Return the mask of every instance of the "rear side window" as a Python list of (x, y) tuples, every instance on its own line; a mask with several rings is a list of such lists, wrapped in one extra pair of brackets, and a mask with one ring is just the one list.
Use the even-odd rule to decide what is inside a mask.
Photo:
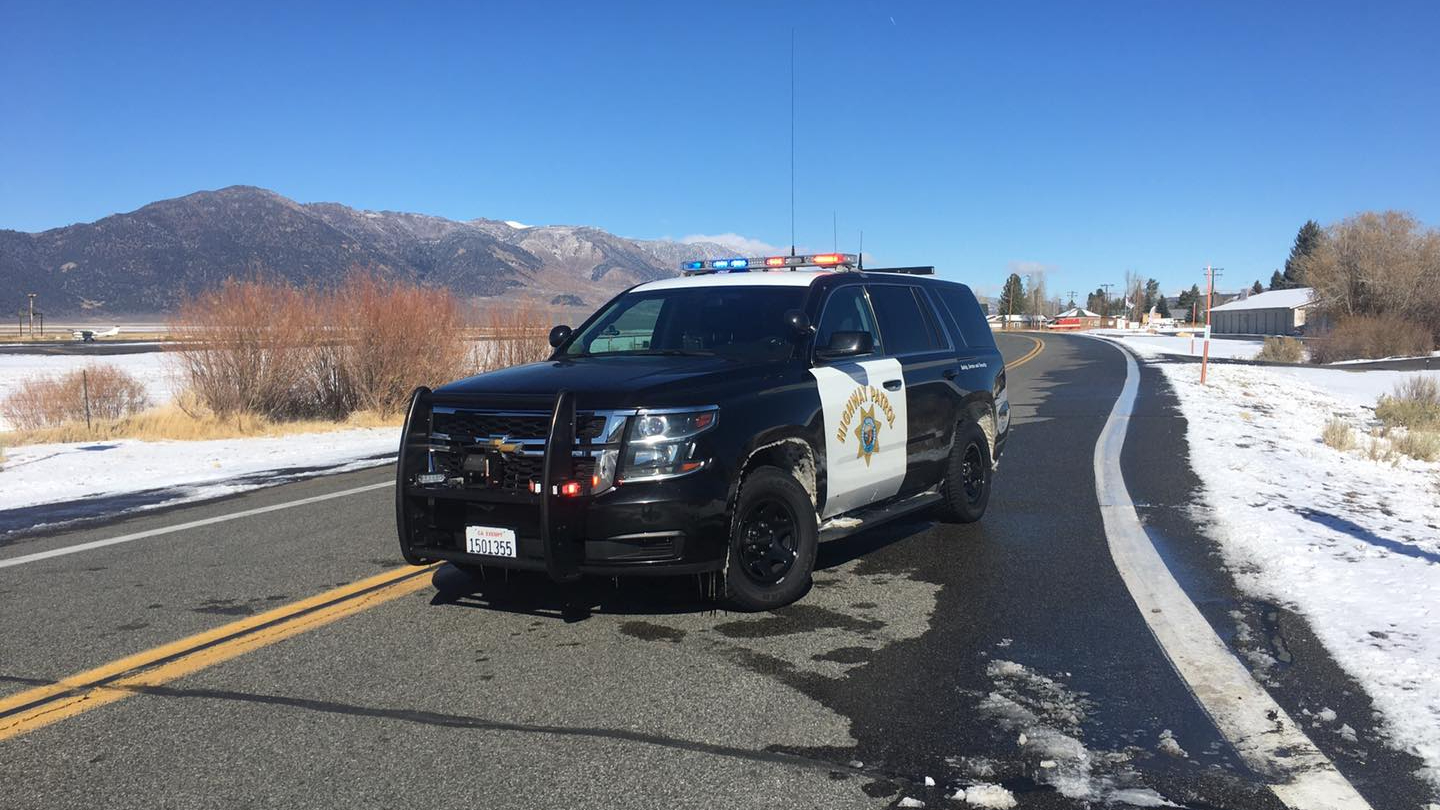
[(888, 354), (900, 355), (932, 351), (942, 348), (942, 342), (932, 318), (922, 307), (912, 287), (897, 285), (875, 285), (868, 288)]
[(965, 287), (953, 284), (937, 284), (931, 288), (931, 292), (937, 295), (953, 319), (968, 346), (974, 348), (991, 348), (995, 346), (993, 334), (973, 294)]

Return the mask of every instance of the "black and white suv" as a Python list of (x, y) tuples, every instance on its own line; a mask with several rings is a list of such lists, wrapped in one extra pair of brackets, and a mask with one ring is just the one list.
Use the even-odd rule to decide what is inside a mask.
[(405, 424), (398, 467), (397, 514), (401, 552), (414, 565), (445, 559), (464, 569), (493, 567), (542, 570), (560, 582), (586, 575), (717, 574), (732, 606), (750, 610), (775, 608), (800, 598), (808, 587), (818, 542), (863, 516), (866, 523), (921, 507), (936, 507), (946, 520), (978, 521), (987, 507), (993, 471), (1008, 437), (1009, 413), (1004, 365), (979, 306), (968, 286), (936, 279), (924, 268), (858, 271), (854, 255), (824, 255), (690, 262), (685, 276), (637, 285), (614, 298), (575, 330), (560, 325), (551, 332), (551, 359), (416, 391)]

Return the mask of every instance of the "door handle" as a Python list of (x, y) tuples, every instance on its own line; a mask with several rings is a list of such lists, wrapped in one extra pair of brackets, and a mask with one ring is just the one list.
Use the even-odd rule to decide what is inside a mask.
[(902, 386), (902, 381), (898, 379), (888, 380), (883, 383), (884, 388), (891, 391), (898, 391)]
[(946, 369), (943, 373), (943, 377), (947, 380), (955, 380), (959, 375), (958, 369), (950, 368), (952, 369)]

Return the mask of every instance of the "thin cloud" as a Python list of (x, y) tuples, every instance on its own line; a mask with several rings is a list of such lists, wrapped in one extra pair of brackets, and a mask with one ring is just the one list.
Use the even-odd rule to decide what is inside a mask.
[(711, 235), (701, 234), (694, 234), (681, 237), (678, 241), (685, 244), (708, 243), (718, 244), (747, 256), (756, 256), (782, 253), (782, 249), (759, 240), (750, 238), (736, 233), (724, 233)]

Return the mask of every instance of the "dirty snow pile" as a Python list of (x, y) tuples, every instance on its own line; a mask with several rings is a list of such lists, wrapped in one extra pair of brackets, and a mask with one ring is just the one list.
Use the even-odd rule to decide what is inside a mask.
[[(1390, 393), (1398, 380), (1420, 373), (1440, 377), (1440, 372), (1392, 372), (1220, 365), (1209, 368), (1209, 386), (1200, 386), (1197, 364), (1161, 363), (1160, 367), (1177, 395), (1186, 421), (1191, 464), (1202, 482), (1203, 524), (1210, 526), (1241, 588), (1256, 596), (1286, 605), (1304, 615), (1337, 662), (1366, 689), (1382, 716), (1380, 724), (1395, 746), (1414, 753), (1425, 762), (1423, 776), (1440, 785), (1440, 540), (1440, 464), (1384, 453), (1387, 440), (1372, 436), (1378, 396)], [(1322, 431), (1331, 418), (1341, 419), (1356, 429), (1357, 447), (1342, 452), (1321, 442)], [(1332, 717), (1326, 725), (1341, 734), (1350, 726), (1344, 717)]]
[[(308, 475), (363, 468), (392, 460), (398, 450), (397, 428), (366, 428), (289, 436), (197, 441), (159, 441), (116, 440), (90, 443), (42, 444), (7, 448), (4, 462), (0, 464), (0, 519), (0, 532), (30, 527), (11, 524), (20, 519), (37, 524), (48, 524), (46, 505), (56, 505), (53, 515), (70, 514), (75, 509), (59, 510), (58, 504), (81, 508), (88, 499), (118, 498), (116, 508), (104, 510), (107, 514), (139, 506), (150, 507), (225, 495)], [(27, 508), (23, 516), (5, 512)], [(128, 507), (123, 496), (133, 496)]]
[[(979, 697), (979, 709), (1000, 727), (1014, 734), (1019, 755), (1034, 766), (1034, 779), (1070, 799), (1144, 807), (1175, 806), (1154, 790), (1143, 785), (1129, 753), (1091, 750), (1082, 741), (1083, 725), (1093, 706), (1088, 698), (1060, 682), (1013, 661), (997, 659), (986, 665), (995, 689)], [(968, 762), (970, 775), (991, 776), (991, 769)], [(964, 790), (964, 799), (974, 804), (975, 786)]]

